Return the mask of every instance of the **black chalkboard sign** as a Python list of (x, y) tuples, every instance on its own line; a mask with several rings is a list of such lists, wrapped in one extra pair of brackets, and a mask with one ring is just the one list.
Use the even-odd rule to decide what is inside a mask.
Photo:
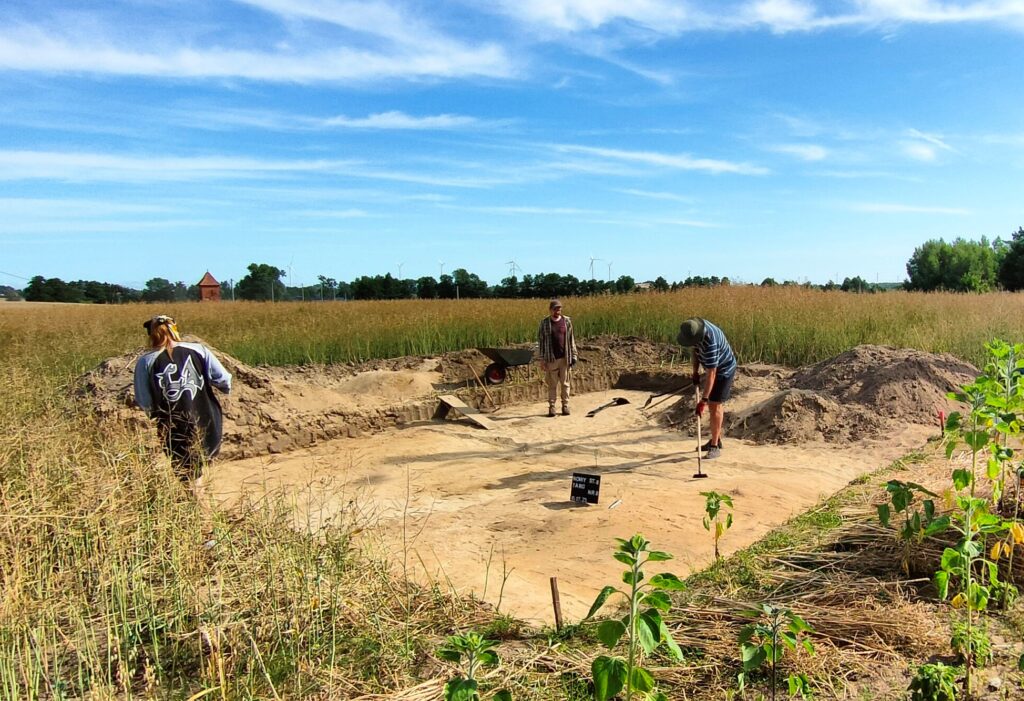
[(599, 499), (601, 476), (581, 473), (573, 473), (570, 500), (576, 503), (597, 504)]

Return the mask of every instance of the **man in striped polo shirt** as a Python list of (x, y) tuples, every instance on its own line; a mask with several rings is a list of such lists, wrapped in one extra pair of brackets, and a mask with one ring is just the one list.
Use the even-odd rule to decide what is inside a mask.
[(737, 361), (723, 331), (709, 321), (699, 318), (692, 318), (682, 322), (677, 340), (680, 345), (693, 348), (693, 382), (696, 387), (700, 381), (699, 370), (702, 366), (705, 370), (702, 398), (697, 404), (696, 413), (700, 417), (706, 407), (710, 409), (710, 439), (701, 449), (707, 451), (705, 459), (720, 457), (722, 446), (721, 438), (724, 414), (723, 403), (729, 399), (737, 368)]

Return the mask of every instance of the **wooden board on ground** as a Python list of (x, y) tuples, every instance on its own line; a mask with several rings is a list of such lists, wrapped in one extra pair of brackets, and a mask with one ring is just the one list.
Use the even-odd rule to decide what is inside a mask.
[(480, 414), (478, 410), (470, 406), (454, 395), (442, 395), (438, 397), (442, 403), (441, 411), (439, 415), (442, 417), (447, 413), (449, 409), (454, 409), (461, 415), (485, 429), (489, 430), (495, 428), (495, 424), (488, 418)]

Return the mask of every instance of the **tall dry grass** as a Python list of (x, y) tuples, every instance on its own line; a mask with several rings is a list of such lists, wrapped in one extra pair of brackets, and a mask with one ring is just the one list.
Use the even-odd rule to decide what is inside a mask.
[[(69, 394), (75, 375), (102, 359), (143, 345), (142, 321), (158, 310), (176, 315), (186, 330), (251, 363), (335, 362), (530, 341), (547, 306), (543, 301), (464, 301), (348, 303), (91, 306), (0, 304), (0, 572), (0, 698), (25, 699), (166, 697), (171, 698), (294, 698), (320, 692), (333, 699), (388, 692), (434, 674), (428, 653), (439, 637), (461, 626), (464, 605), (437, 592), (410, 589), (392, 579), (388, 566), (353, 550), (347, 522), (312, 531), (295, 529), (287, 504), (266, 503), (231, 515), (203, 508), (179, 483), (149, 437), (97, 422)], [(859, 343), (882, 343), (948, 352), (979, 362), (984, 342), (995, 336), (1018, 340), (1024, 335), (1024, 295), (928, 295), (897, 293), (861, 296), (794, 289), (723, 288), (675, 293), (564, 300), (581, 336), (615, 333), (671, 341), (680, 319), (696, 314), (713, 320), (726, 330), (742, 359), (799, 364), (822, 359)], [(538, 688), (531, 698), (557, 698)]]
[(128, 699), (133, 698), (286, 699), (320, 693), (325, 698), (354, 698), (367, 693), (388, 693), (435, 672), (428, 652), (474, 608), (437, 590), (412, 587), (396, 580), (388, 563), (356, 550), (351, 541), (355, 523), (342, 517), (313, 529), (296, 528), (291, 504), (268, 501), (223, 513), (207, 507), (179, 482), (150, 436), (96, 421), (67, 394), (60, 381), (12, 364), (0, 366), (0, 583), (0, 699)]
[[(142, 320), (159, 310), (176, 316), (184, 330), (249, 363), (274, 364), (334, 363), (404, 355), (425, 355), (466, 348), (534, 341), (538, 320), (547, 312), (544, 300), (407, 300), (375, 302), (243, 303), (103, 306), (0, 304), (0, 361), (15, 359), (52, 371), (78, 372), (101, 359), (143, 344)], [(721, 287), (665, 293), (568, 299), (564, 302), (581, 338), (605, 334), (636, 335), (659, 341), (673, 341), (680, 321), (690, 316), (702, 316), (722, 326), (743, 362), (763, 361), (795, 366), (824, 359), (861, 343), (885, 344), (953, 354), (978, 364), (983, 359), (984, 343), (995, 337), (1024, 338), (1024, 294), (997, 293), (974, 295), (893, 292), (861, 295), (796, 288)]]

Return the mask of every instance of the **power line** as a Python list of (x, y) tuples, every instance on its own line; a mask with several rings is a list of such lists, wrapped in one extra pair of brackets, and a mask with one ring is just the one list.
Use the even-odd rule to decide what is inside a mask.
[(32, 279), (26, 277), (10, 273), (4, 271), (0, 271), (0, 275), (1, 274), (11, 277), (23, 280), (29, 281)]

